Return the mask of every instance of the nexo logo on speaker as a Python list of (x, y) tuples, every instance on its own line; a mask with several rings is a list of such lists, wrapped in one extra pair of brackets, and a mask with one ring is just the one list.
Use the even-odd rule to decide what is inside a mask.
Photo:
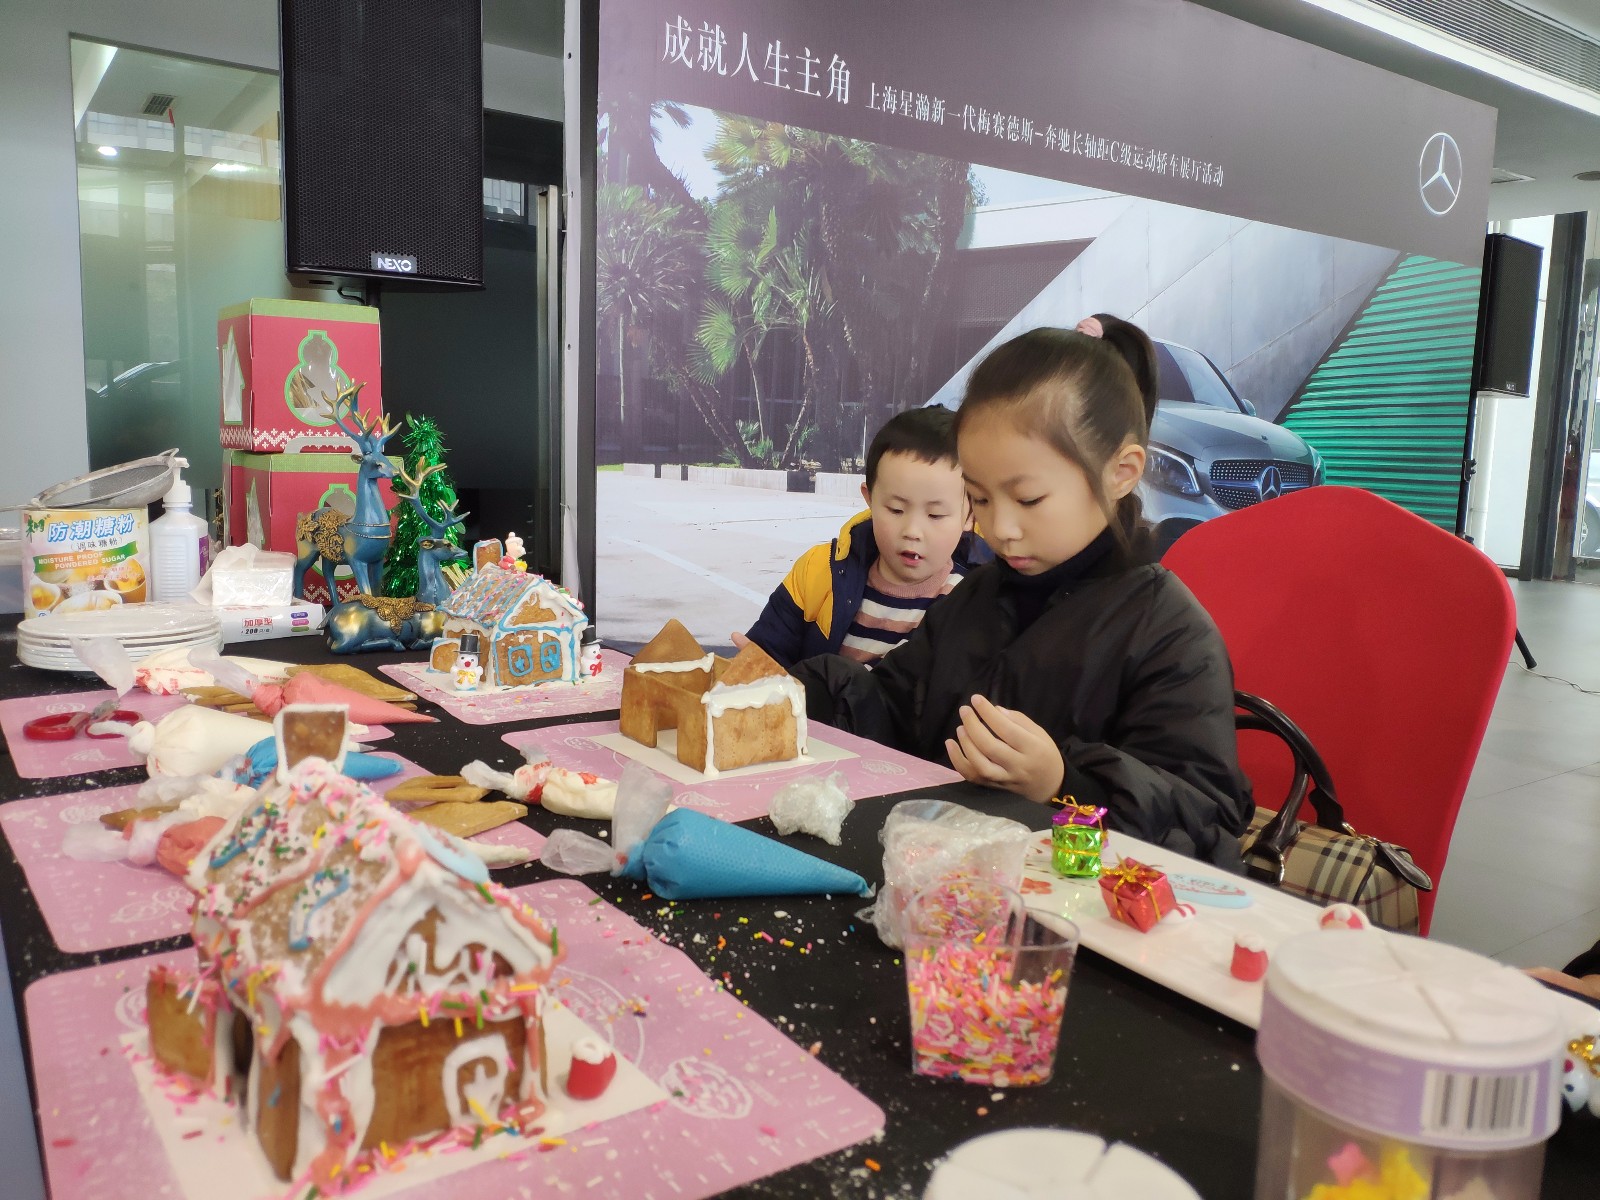
[(417, 258), (412, 255), (372, 252), (371, 257), (372, 269), (407, 274), (417, 274), (419, 270)]

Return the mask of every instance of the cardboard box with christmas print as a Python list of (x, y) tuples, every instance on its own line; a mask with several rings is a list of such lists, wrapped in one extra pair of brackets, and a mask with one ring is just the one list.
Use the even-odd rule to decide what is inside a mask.
[(338, 451), (349, 445), (328, 412), (340, 390), (359, 383), (358, 411), (371, 421), (382, 414), (380, 332), (377, 308), (277, 299), (255, 299), (223, 310), (217, 319), (221, 375), (221, 444), (226, 448), (260, 453)]
[[(257, 454), (234, 450), (225, 454), (225, 497), (228, 545), (254, 544), (264, 550), (297, 553), (296, 526), (299, 515), (327, 506), (349, 514), (355, 512), (359, 465), (350, 454), (319, 453)], [(307, 575), (303, 598), (321, 604), (330, 604), (326, 583), (316, 570)], [(356, 582), (347, 567), (336, 570), (338, 599), (351, 599), (357, 594)], [(379, 493), (386, 508), (392, 511), (397, 503), (389, 480), (378, 480)], [(389, 461), (398, 468), (400, 459), (391, 455)]]

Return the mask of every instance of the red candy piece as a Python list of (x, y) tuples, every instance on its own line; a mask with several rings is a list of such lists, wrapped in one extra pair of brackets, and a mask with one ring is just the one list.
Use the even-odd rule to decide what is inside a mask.
[(618, 1070), (614, 1051), (598, 1038), (586, 1037), (574, 1042), (570, 1072), (565, 1087), (568, 1095), (575, 1100), (591, 1100), (599, 1098), (608, 1088)]
[(1248, 982), (1260, 981), (1266, 973), (1268, 965), (1268, 954), (1260, 940), (1247, 935), (1236, 937), (1230, 971), (1235, 978)]

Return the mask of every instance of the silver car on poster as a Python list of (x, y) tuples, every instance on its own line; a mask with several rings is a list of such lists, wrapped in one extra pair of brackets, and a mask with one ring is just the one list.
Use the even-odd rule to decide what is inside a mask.
[(1146, 469), (1139, 491), (1145, 514), (1163, 548), (1193, 526), (1211, 518), (1325, 482), (1325, 468), (1320, 454), (1297, 433), (1258, 417), (1251, 402), (1241, 398), (1211, 360), (1197, 350), (1155, 339), (1159, 373), (1159, 401), (1151, 430)]

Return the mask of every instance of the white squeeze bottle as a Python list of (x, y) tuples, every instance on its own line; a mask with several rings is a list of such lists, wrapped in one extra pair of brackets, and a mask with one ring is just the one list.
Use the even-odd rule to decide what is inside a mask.
[[(150, 524), (152, 600), (164, 603), (191, 603), (190, 591), (197, 586), (209, 560), (209, 530), (206, 520), (193, 514), (191, 488), (179, 474), (163, 499), (163, 515)], [(174, 460), (181, 468), (189, 465), (185, 459)]]

